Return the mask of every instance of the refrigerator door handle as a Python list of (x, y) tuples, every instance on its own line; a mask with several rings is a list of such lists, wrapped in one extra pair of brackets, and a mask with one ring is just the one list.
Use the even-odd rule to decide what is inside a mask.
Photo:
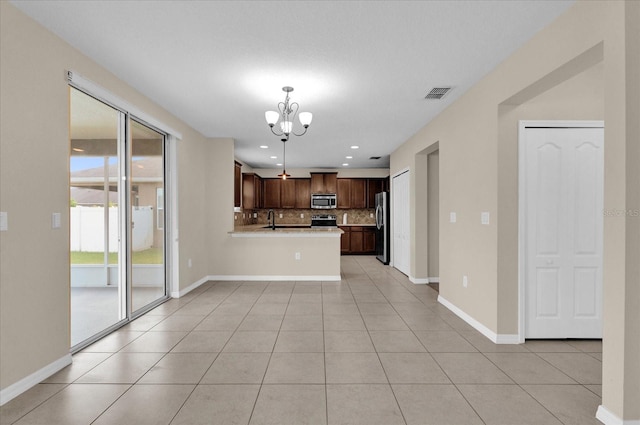
[(378, 230), (381, 229), (382, 225), (382, 220), (381, 213), (382, 213), (381, 209), (382, 209), (380, 205), (377, 205), (376, 208), (376, 216), (375, 214), (376, 220), (376, 226)]

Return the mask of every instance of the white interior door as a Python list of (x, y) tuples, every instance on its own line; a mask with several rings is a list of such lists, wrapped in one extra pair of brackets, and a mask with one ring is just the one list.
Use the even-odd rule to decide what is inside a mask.
[(410, 271), (410, 221), (409, 198), (409, 172), (407, 171), (393, 178), (392, 191), (392, 196), (393, 204), (392, 211), (393, 233), (393, 266), (404, 274), (409, 275)]
[(525, 338), (602, 338), (602, 245), (603, 223), (603, 160), (604, 128), (543, 128), (529, 127), (524, 129), (524, 191), (524, 266), (526, 307), (525, 322)]

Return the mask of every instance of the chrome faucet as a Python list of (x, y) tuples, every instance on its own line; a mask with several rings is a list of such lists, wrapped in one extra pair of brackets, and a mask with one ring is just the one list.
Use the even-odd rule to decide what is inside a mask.
[(268, 212), (267, 216), (267, 220), (268, 222), (271, 221), (270, 224), (272, 230), (275, 230), (275, 214), (273, 210), (271, 208)]

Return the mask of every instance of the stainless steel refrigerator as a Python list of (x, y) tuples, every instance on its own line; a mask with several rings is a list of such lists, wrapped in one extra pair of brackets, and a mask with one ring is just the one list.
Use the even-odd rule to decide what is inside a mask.
[(375, 198), (376, 208), (375, 206), (376, 228), (376, 256), (379, 261), (386, 265), (389, 264), (390, 258), (390, 207), (389, 192), (384, 192), (376, 193)]

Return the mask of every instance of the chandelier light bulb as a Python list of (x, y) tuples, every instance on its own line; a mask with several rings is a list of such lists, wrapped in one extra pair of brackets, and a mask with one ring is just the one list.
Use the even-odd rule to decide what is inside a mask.
[(286, 135), (290, 134), (292, 130), (293, 124), (291, 121), (282, 121), (280, 124), (282, 132)]

